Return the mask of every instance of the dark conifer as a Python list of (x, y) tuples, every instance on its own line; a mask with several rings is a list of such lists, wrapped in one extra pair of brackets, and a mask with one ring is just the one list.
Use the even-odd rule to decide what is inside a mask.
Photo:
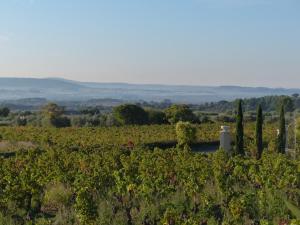
[(277, 149), (279, 153), (285, 153), (286, 143), (286, 131), (285, 116), (285, 112), (284, 105), (282, 105), (281, 108), (279, 120), (279, 132), (277, 145)]
[(257, 155), (256, 154), (257, 159), (260, 159), (262, 155), (263, 149), (263, 114), (261, 105), (259, 105), (257, 111), (256, 128), (256, 139)]
[(243, 113), (242, 104), (242, 100), (239, 100), (238, 105), (236, 120), (236, 154), (244, 155), (245, 154), (244, 149), (244, 136), (243, 119)]

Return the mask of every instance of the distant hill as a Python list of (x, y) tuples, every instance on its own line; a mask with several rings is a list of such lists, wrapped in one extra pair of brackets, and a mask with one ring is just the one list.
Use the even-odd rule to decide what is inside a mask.
[(162, 101), (166, 99), (179, 103), (192, 103), (197, 104), (207, 102), (211, 102), (223, 100), (232, 100), (238, 98), (242, 98), (259, 97), (269, 95), (290, 95), (296, 93), (300, 93), (300, 89), (269, 88), (263, 87), (250, 87), (228, 86), (220, 86), (216, 87), (210, 86), (196, 86), (174, 85), (158, 85), (115, 83), (103, 83), (81, 82), (56, 78), (34, 79), (36, 78), (0, 78), (0, 101), (5, 101), (21, 99), (45, 99), (55, 101), (83, 101), (93, 99), (114, 99), (120, 101)]

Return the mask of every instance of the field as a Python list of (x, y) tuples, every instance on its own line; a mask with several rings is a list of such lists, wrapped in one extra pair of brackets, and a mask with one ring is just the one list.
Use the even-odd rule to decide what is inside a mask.
[[(13, 142), (28, 142), (40, 146), (51, 144), (52, 145), (75, 146), (84, 148), (88, 147), (107, 146), (118, 146), (127, 145), (129, 141), (135, 145), (139, 145), (157, 143), (176, 143), (175, 125), (152, 125), (148, 126), (144, 126), (131, 126), (113, 127), (91, 128), (65, 128), (59, 129), (55, 128), (23, 127), (1, 127), (0, 132), (3, 140)], [(219, 140), (220, 131), (221, 123), (214, 123), (212, 124), (205, 124), (197, 125), (197, 136), (196, 141), (197, 143), (208, 142), (215, 142)], [(265, 137), (265, 141), (268, 143), (276, 138), (276, 124), (267, 124), (264, 131)], [(245, 128), (245, 134), (250, 140), (254, 138), (255, 124), (253, 123), (248, 123)], [(235, 129), (234, 124), (226, 124), (231, 127), (232, 135), (232, 139), (234, 139), (234, 133)]]
[[(247, 123), (245, 129), (245, 147), (249, 154), (243, 158), (239, 156), (231, 156), (222, 151), (211, 154), (194, 153), (187, 149), (179, 147), (164, 149), (146, 147), (152, 144), (167, 143), (176, 143), (176, 135), (174, 125), (132, 126), (101, 128), (71, 128), (1, 127), (0, 132), (2, 137), (1, 150), (3, 156), (0, 160), (0, 224), (36, 224), (40, 225), (53, 224), (122, 224), (126, 225), (141, 224), (166, 224), (170, 225), (181, 224), (191, 225), (198, 224), (252, 224), (259, 221), (263, 224), (274, 224), (299, 218), (300, 195), (299, 191), (300, 179), (300, 162), (280, 154), (274, 153), (272, 149), (276, 136), (276, 124), (266, 124), (264, 135), (266, 149), (261, 160), (257, 160), (250, 156), (255, 146), (253, 142), (254, 123)], [(197, 142), (214, 142), (219, 140), (220, 123), (197, 125)], [(234, 137), (234, 124), (229, 124), (232, 128)]]

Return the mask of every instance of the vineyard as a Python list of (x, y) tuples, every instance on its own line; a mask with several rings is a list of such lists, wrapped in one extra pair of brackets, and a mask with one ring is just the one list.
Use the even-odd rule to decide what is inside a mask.
[[(247, 123), (245, 129), (245, 146), (248, 154), (244, 157), (232, 156), (221, 150), (212, 154), (194, 153), (187, 147), (177, 147), (166, 149), (148, 148), (146, 144), (170, 142), (176, 142), (175, 125), (130, 126), (99, 128), (60, 128), (18, 127), (0, 127), (1, 140), (10, 148), (1, 147), (1, 153), (14, 152), (14, 155), (4, 156), (0, 159), (0, 224), (35, 224), (39, 225), (56, 224), (104, 225), (111, 224), (125, 225), (142, 224), (147, 225), (162, 224), (171, 225), (184, 224), (188, 225), (207, 224), (299, 224), (300, 210), (300, 161), (291, 159), (285, 155), (274, 152), (277, 124), (266, 124), (264, 128), (264, 144), (266, 148), (261, 159), (257, 160), (250, 156), (254, 146), (255, 123)], [(210, 142), (219, 141), (220, 123), (198, 125), (196, 142)], [(235, 132), (233, 124), (230, 124), (233, 137)]]
[[(39, 145), (46, 145), (50, 144), (55, 145), (84, 147), (95, 146), (120, 146), (132, 142), (137, 145), (165, 142), (176, 142), (175, 125), (146, 125), (144, 126), (131, 126), (113, 127), (91, 128), (63, 128), (59, 129), (55, 128), (35, 127), (0, 127), (0, 133), (3, 140), (14, 142), (30, 142)], [(213, 142), (219, 140), (220, 128), (225, 123), (217, 123), (209, 124), (205, 124), (197, 125), (197, 135), (196, 142)], [(276, 136), (276, 124), (267, 124), (264, 131), (265, 137), (265, 141), (268, 143), (272, 141)], [(248, 123), (245, 128), (246, 136), (253, 140), (255, 128), (255, 123)], [(231, 127), (232, 135), (235, 130), (234, 124), (228, 124)]]
[(119, 0), (0, 0), (0, 182), (0, 225), (300, 225), (300, 0)]

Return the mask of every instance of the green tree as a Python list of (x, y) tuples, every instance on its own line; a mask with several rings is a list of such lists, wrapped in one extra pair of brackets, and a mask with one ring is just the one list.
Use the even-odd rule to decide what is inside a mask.
[(294, 101), (291, 97), (287, 96), (281, 96), (281, 98), (279, 102), (278, 103), (278, 111), (282, 111), (281, 110), (283, 104), (285, 112), (293, 112), (295, 110), (295, 106)]
[(244, 155), (245, 154), (244, 149), (244, 135), (243, 118), (243, 113), (242, 104), (242, 100), (239, 100), (238, 105), (236, 120), (236, 154)]
[(156, 110), (149, 110), (147, 111), (148, 115), (149, 123), (152, 124), (166, 124), (167, 122), (166, 116), (164, 112)]
[(7, 117), (8, 116), (10, 112), (9, 108), (5, 107), (1, 108), (0, 109), (0, 116), (3, 117)]
[(193, 125), (188, 122), (183, 122), (181, 121), (176, 124), (176, 132), (178, 143), (181, 146), (188, 145), (192, 143), (196, 140), (196, 129)]
[(193, 113), (191, 109), (186, 105), (173, 105), (167, 109), (165, 111), (167, 119), (171, 124), (175, 124), (180, 121), (187, 122), (194, 122), (196, 121), (196, 117)]
[(131, 104), (126, 104), (115, 107), (113, 110), (113, 115), (116, 120), (119, 124), (124, 125), (138, 125), (147, 124), (148, 122), (148, 115), (146, 111), (141, 107), (137, 105)]
[(58, 117), (51, 117), (50, 120), (50, 124), (53, 126), (58, 128), (69, 127), (71, 126), (71, 121), (68, 117), (64, 116), (60, 116)]
[(263, 148), (263, 114), (261, 105), (259, 105), (257, 111), (256, 128), (256, 139), (257, 155), (256, 154), (257, 159), (260, 159), (262, 154)]
[(54, 103), (49, 103), (42, 108), (42, 114), (43, 112), (44, 116), (49, 117), (49, 118), (62, 116), (64, 113), (64, 107), (61, 107)]
[(279, 153), (285, 153), (286, 141), (286, 132), (285, 115), (285, 110), (284, 105), (282, 105), (280, 113), (279, 122), (279, 132), (277, 144), (277, 149)]
[(53, 103), (48, 103), (47, 105), (42, 108), (42, 114), (43, 114), (47, 125), (50, 125), (56, 127), (67, 127), (71, 126), (71, 122), (69, 118), (64, 116), (63, 117), (64, 111), (64, 107), (58, 106), (57, 104)]

